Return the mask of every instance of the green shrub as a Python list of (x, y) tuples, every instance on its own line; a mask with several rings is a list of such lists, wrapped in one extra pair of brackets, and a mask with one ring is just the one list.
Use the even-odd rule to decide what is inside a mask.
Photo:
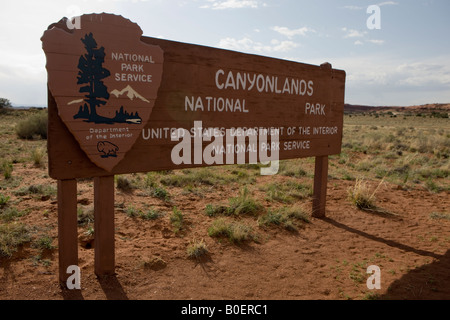
[(127, 177), (119, 175), (120, 176), (116, 176), (116, 181), (117, 189), (118, 189), (124, 192), (129, 192), (134, 189), (134, 188), (133, 184), (129, 181)]
[(208, 253), (208, 249), (206, 244), (203, 239), (201, 240), (194, 240), (188, 245), (187, 250), (187, 254), (189, 258), (195, 258), (197, 259), (204, 255)]
[(215, 219), (212, 224), (208, 229), (208, 235), (212, 237), (228, 236), (229, 232), (229, 225), (226, 221), (225, 219), (221, 218), (216, 220)]
[(140, 211), (139, 217), (140, 217), (145, 220), (154, 220), (162, 216), (162, 215), (160, 212), (155, 209), (150, 209), (146, 211)]
[(39, 167), (43, 165), (44, 161), (45, 151), (43, 148), (34, 148), (31, 153), (31, 157), (33, 161), (34, 165)]
[(265, 226), (273, 224), (276, 225), (280, 225), (283, 219), (283, 215), (281, 213), (272, 211), (273, 210), (269, 210), (266, 214), (262, 215), (258, 220), (258, 224), (261, 226)]
[(9, 108), (13, 107), (12, 106), (12, 105), (9, 99), (4, 98), (0, 98), (0, 108), (1, 110)]
[(251, 227), (241, 223), (233, 222), (227, 222), (224, 218), (220, 218), (212, 222), (212, 225), (208, 229), (208, 235), (212, 237), (224, 237), (228, 238), (231, 242), (236, 243), (240, 243), (244, 241), (249, 240), (252, 236), (251, 231)]
[(206, 215), (213, 217), (219, 215), (228, 215), (226, 216), (234, 215), (251, 214), (255, 215), (256, 214), (265, 208), (255, 200), (249, 196), (249, 190), (245, 187), (241, 190), (241, 194), (237, 197), (229, 199), (229, 206), (221, 205), (214, 205), (210, 204), (206, 205), (205, 210)]
[(2, 194), (0, 194), (0, 208), (6, 205), (8, 202), (10, 198), (9, 196), (6, 196)]
[(210, 186), (214, 186), (233, 181), (236, 179), (222, 174), (220, 174), (212, 170), (205, 168), (197, 168), (192, 170), (182, 170), (183, 174), (176, 174), (165, 176), (160, 179), (161, 184), (168, 186), (179, 187), (192, 186), (205, 185)]
[(308, 213), (304, 209), (303, 207), (297, 206), (291, 207), (283, 207), (274, 211), (270, 210), (265, 214), (261, 216), (258, 220), (258, 225), (262, 227), (273, 225), (281, 226), (287, 230), (293, 231), (297, 230), (299, 225), (304, 222), (308, 223), (310, 222)]
[(125, 212), (127, 216), (131, 217), (134, 218), (132, 217), (137, 217), (138, 215), (139, 210), (136, 209), (132, 206), (131, 206), (127, 208)]
[(245, 186), (241, 191), (240, 196), (230, 199), (230, 205), (227, 211), (231, 214), (237, 215), (244, 214), (255, 214), (262, 210), (263, 206), (250, 197), (248, 189)]
[(172, 225), (174, 228), (174, 232), (176, 233), (180, 232), (183, 228), (184, 224), (184, 217), (182, 213), (175, 207), (173, 208), (173, 212), (170, 218), (170, 221)]
[(47, 134), (48, 116), (46, 110), (34, 114), (25, 119), (20, 121), (16, 124), (15, 131), (19, 138), (24, 139), (31, 139), (37, 136), (43, 139), (47, 139)]
[(282, 213), (289, 219), (294, 219), (298, 221), (309, 223), (310, 221), (308, 212), (301, 206), (291, 206), (293, 207), (283, 208), (281, 209)]
[(162, 216), (162, 213), (161, 213), (155, 209), (151, 209), (144, 211), (140, 209), (135, 209), (135, 208), (131, 206), (127, 208), (126, 213), (129, 217), (137, 217), (141, 218), (145, 220), (154, 220)]
[(30, 195), (41, 195), (42, 197), (49, 198), (55, 195), (56, 195), (56, 188), (52, 185), (42, 185), (38, 184), (40, 185), (30, 185), (27, 189), (26, 187), (16, 191), (14, 193), (19, 196)]
[(9, 179), (12, 177), (13, 167), (12, 163), (8, 161), (3, 161), (1, 165), (0, 169), (3, 173), (5, 179)]
[(145, 187), (154, 188), (157, 186), (156, 177), (156, 176), (154, 172), (151, 172), (147, 173), (144, 179), (144, 185)]
[(234, 243), (240, 243), (251, 239), (252, 237), (251, 231), (251, 227), (241, 223), (234, 223), (230, 225), (230, 230), (229, 237), (230, 241)]
[(375, 201), (376, 203), (375, 194), (382, 181), (380, 183), (376, 189), (372, 193), (366, 181), (360, 180), (362, 179), (357, 179), (353, 188), (348, 188), (348, 193), (350, 201), (359, 209), (376, 209)]
[(48, 235), (44, 235), (36, 240), (33, 244), (33, 247), (37, 248), (41, 250), (51, 250), (55, 248), (52, 244), (53, 239)]
[(213, 217), (220, 215), (231, 215), (233, 214), (233, 210), (229, 207), (224, 205), (214, 205), (208, 204), (207, 206), (206, 204), (205, 211), (206, 215)]
[(89, 210), (84, 211), (82, 207), (78, 207), (77, 212), (77, 221), (78, 225), (83, 226), (92, 224), (94, 221), (94, 211), (92, 208)]
[(155, 187), (153, 190), (152, 194), (153, 196), (162, 200), (166, 201), (170, 199), (170, 195), (169, 192), (162, 187)]
[(14, 252), (17, 251), (18, 247), (25, 243), (29, 242), (31, 239), (28, 229), (23, 224), (17, 223), (8, 223), (6, 224), (0, 224), (0, 256), (11, 257)]
[(19, 211), (17, 208), (13, 207), (8, 207), (6, 208), (1, 210), (0, 213), (0, 219), (3, 221), (8, 222), (16, 219), (16, 218), (24, 216), (27, 213), (24, 211)]
[(433, 193), (438, 193), (442, 191), (443, 189), (431, 179), (428, 179), (425, 184), (426, 189), (429, 191)]
[(266, 197), (265, 199), (271, 202), (276, 201), (284, 203), (291, 203), (294, 199), (290, 196), (290, 192), (286, 192), (284, 189), (283, 185), (272, 183), (267, 186)]
[(433, 212), (430, 214), (430, 218), (435, 219), (441, 219), (450, 220), (450, 213)]

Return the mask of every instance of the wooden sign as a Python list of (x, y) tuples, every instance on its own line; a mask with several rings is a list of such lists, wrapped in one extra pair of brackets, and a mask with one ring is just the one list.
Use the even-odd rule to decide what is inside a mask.
[[(142, 32), (137, 25), (122, 17), (108, 14), (92, 14), (81, 16), (81, 29), (69, 30), (64, 22), (54, 24), (45, 33), (42, 39), (47, 58), (49, 93), (49, 175), (56, 179), (68, 179), (211, 165), (236, 163), (239, 151), (247, 154), (245, 162), (249, 162), (248, 151), (253, 150), (269, 152), (275, 150), (279, 153), (279, 159), (285, 159), (336, 154), (340, 153), (342, 136), (345, 78), (345, 71), (332, 69), (330, 65), (317, 66), (218, 49), (140, 36)], [(234, 130), (235, 137), (241, 132), (253, 143), (261, 143), (257, 138), (268, 132), (267, 142), (262, 148), (247, 146), (241, 149), (224, 141), (221, 148), (214, 145), (207, 148), (220, 134), (224, 138), (227, 129)], [(191, 134), (191, 159), (174, 163), (173, 151), (182, 139), (172, 140), (172, 134), (182, 128)], [(202, 140), (201, 157), (194, 158), (194, 131), (207, 131)], [(206, 162), (204, 155), (211, 150), (221, 155), (215, 155), (216, 162)], [(270, 136), (275, 132), (280, 140), (272, 145)], [(89, 71), (84, 66), (94, 61), (96, 65)], [(90, 72), (95, 74), (92, 81), (87, 81)], [(183, 151), (189, 151), (185, 137)], [(235, 154), (232, 161), (229, 153)], [(207, 137), (212, 132), (213, 138)]]
[(114, 274), (114, 175), (119, 174), (240, 163), (268, 163), (290, 158), (316, 157), (313, 202), (313, 217), (324, 217), (329, 154), (340, 154), (342, 137), (345, 82), (345, 71), (332, 69), (330, 63), (318, 66), (142, 36), (142, 31), (138, 25), (120, 16), (102, 13), (81, 16), (76, 28), (65, 19), (51, 25), (42, 37), (43, 48), (47, 58), (48, 84), (48, 138), (49, 176), (58, 180), (59, 278), (62, 283), (67, 279), (66, 267), (78, 264), (76, 179), (94, 177), (95, 273), (100, 276)]
[(142, 31), (138, 26), (130, 21), (118, 16), (104, 14), (85, 16), (82, 20), (82, 28), (68, 32), (58, 28), (47, 30), (42, 38), (44, 51), (47, 57), (48, 83), (50, 91), (56, 102), (59, 116), (87, 156), (95, 165), (110, 172), (125, 156), (135, 143), (149, 119), (153, 109), (161, 80), (163, 64), (163, 51), (157, 46), (147, 44), (141, 41)]

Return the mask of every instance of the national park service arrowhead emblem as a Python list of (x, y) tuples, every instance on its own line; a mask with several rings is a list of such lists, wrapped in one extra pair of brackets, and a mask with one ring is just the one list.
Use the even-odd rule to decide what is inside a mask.
[(84, 15), (80, 19), (79, 28), (69, 29), (63, 20), (49, 27), (42, 37), (43, 47), (47, 59), (48, 87), (56, 102), (59, 116), (92, 162), (109, 172), (122, 160), (136, 141), (149, 119), (156, 100), (162, 76), (163, 62), (163, 51), (159, 46), (151, 45), (141, 41), (142, 31), (138, 25), (120, 16), (105, 13)]

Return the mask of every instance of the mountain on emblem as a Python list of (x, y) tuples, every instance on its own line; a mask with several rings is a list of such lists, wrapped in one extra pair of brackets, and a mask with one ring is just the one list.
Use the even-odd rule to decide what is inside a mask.
[(118, 98), (120, 96), (121, 96), (126, 93), (126, 96), (131, 100), (135, 99), (133, 98), (138, 98), (145, 102), (149, 103), (149, 100), (148, 100), (138, 93), (129, 85), (128, 84), (125, 88), (120, 91), (116, 89), (112, 90), (110, 93), (114, 95)]

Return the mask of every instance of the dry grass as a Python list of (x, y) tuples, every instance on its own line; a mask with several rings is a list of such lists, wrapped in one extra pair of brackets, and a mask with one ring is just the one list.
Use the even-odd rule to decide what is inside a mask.
[(204, 240), (204, 239), (199, 240), (193, 239), (189, 244), (187, 248), (187, 254), (189, 258), (193, 258), (197, 259), (207, 254), (208, 254), (208, 248)]
[(368, 209), (376, 209), (376, 199), (375, 194), (378, 189), (381, 185), (383, 181), (383, 179), (373, 191), (367, 181), (361, 179), (357, 179), (354, 186), (348, 189), (348, 193), (350, 201), (358, 208), (363, 210)]
[(38, 147), (36, 148), (34, 148), (31, 153), (31, 159), (32, 159), (35, 166), (39, 167), (43, 166), (44, 162), (44, 158), (46, 154), (46, 152), (44, 148)]
[[(286, 160), (281, 161), (279, 174), (287, 179), (283, 185), (270, 181), (264, 185), (254, 186), (255, 176), (259, 174), (259, 165), (235, 165), (219, 167), (166, 171), (116, 176), (117, 188), (124, 193), (136, 190), (136, 193), (162, 200), (169, 209), (169, 220), (176, 234), (186, 228), (185, 216), (169, 202), (173, 194), (174, 199), (181, 189), (184, 194), (190, 193), (196, 196), (209, 197), (226, 185), (232, 184), (239, 193), (229, 196), (227, 205), (208, 205), (205, 212), (210, 218), (223, 217), (213, 221), (208, 231), (213, 238), (223, 236), (236, 243), (253, 239), (252, 225), (262, 226), (277, 225), (292, 231), (306, 222), (308, 215), (294, 215), (300, 203), (310, 203), (312, 177), (314, 170), (314, 158), (310, 158)], [(333, 178), (355, 181), (354, 186), (348, 190), (349, 198), (356, 207), (366, 210), (378, 210), (376, 194), (383, 181), (399, 184), (406, 189), (425, 189), (431, 192), (450, 192), (449, 176), (450, 168), (450, 128), (448, 119), (412, 117), (399, 118), (364, 116), (344, 116), (344, 129), (342, 154), (330, 157), (329, 175)], [(50, 198), (55, 196), (55, 188), (23, 184), (20, 177), (14, 176), (17, 168), (34, 166), (44, 170), (46, 141), (36, 134), (27, 135), (28, 139), (18, 139), (15, 130), (19, 130), (23, 119), (42, 117), (45, 112), (21, 112), (4, 115), (0, 120), (0, 132), (4, 140), (0, 148), (0, 173), (1, 203), (10, 203), (26, 196)], [(158, 218), (163, 214), (153, 210), (138, 210), (130, 213), (147, 220)], [(4, 217), (16, 215), (13, 209), (9, 208)], [(89, 225), (92, 218), (86, 217)], [(375, 183), (372, 188), (369, 180)]]
[(360, 177), (368, 179), (384, 179), (389, 182), (397, 184), (406, 189), (412, 189), (419, 188), (437, 192), (450, 190), (449, 178), (450, 168), (450, 119), (409, 116), (401, 117), (373, 116), (365, 115), (344, 116), (344, 130), (342, 152), (334, 166), (333, 156), (330, 167), (330, 173), (334, 176), (343, 179), (354, 177)]
[(241, 243), (245, 241), (249, 240), (253, 238), (252, 232), (252, 228), (244, 223), (238, 222), (230, 222), (222, 218), (213, 221), (212, 225), (208, 229), (208, 235), (212, 237), (224, 237), (229, 239), (233, 243)]
[(47, 125), (48, 119), (47, 110), (42, 110), (30, 115), (26, 118), (19, 121), (16, 125), (15, 130), (18, 137), (22, 139), (32, 139), (38, 137), (45, 139), (47, 138)]
[(13, 253), (17, 251), (20, 246), (26, 243), (31, 241), (31, 237), (28, 229), (24, 224), (15, 222), (0, 224), (0, 257), (2, 256), (11, 257)]

